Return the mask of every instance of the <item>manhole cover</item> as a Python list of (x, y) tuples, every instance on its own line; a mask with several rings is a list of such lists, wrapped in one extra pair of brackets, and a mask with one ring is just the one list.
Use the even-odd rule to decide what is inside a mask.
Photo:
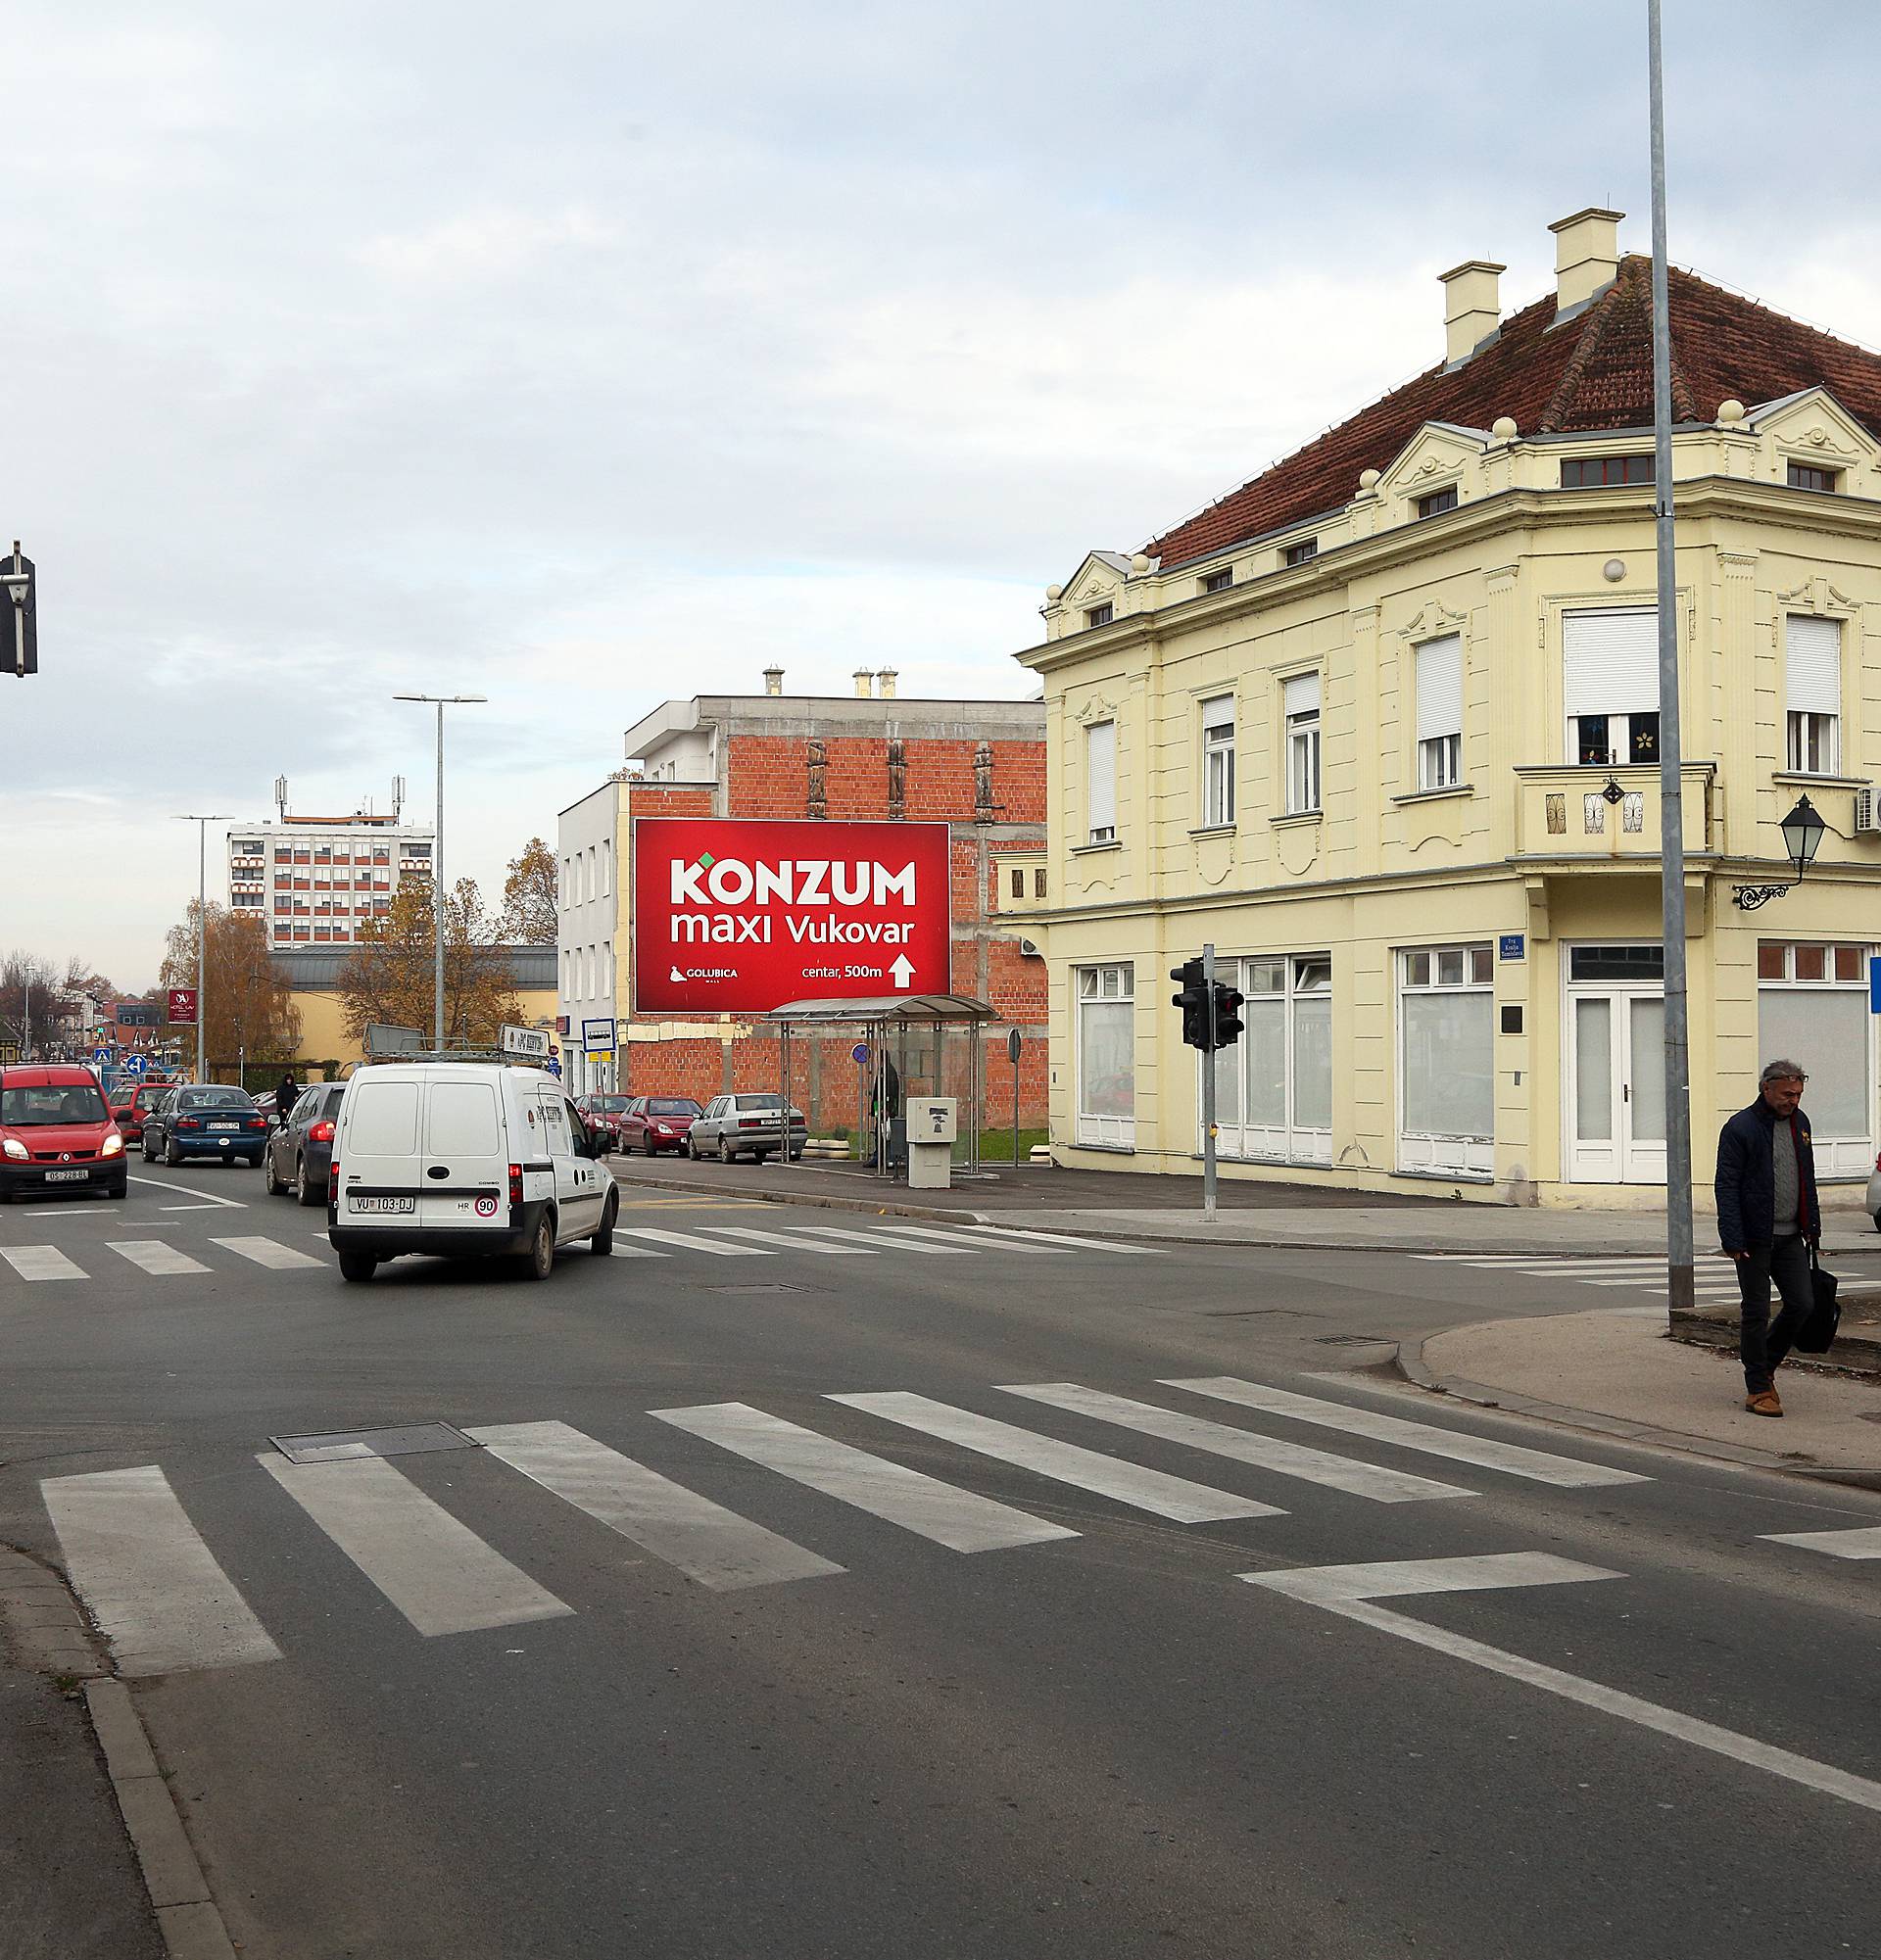
[(734, 1296), (757, 1296), (807, 1293), (816, 1289), (778, 1282), (749, 1284), (711, 1286), (702, 1289), (715, 1294)]
[(271, 1437), (267, 1439), (292, 1462), (301, 1464), (370, 1458), (382, 1458), (437, 1451), (478, 1448), (469, 1437), (442, 1421), (399, 1427), (287, 1437)]

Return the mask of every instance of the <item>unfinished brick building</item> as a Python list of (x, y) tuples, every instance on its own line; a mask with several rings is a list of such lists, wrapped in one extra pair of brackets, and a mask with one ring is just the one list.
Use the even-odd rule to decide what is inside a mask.
[[(999, 1018), (982, 1030), (985, 1126), (996, 1129), (1012, 1120), (1012, 1072), (1005, 1053), (1010, 1028), (1024, 1036), (1019, 1087), (1021, 1124), (1042, 1126), (1047, 1103), (1045, 967), (997, 916), (1011, 877), (1039, 875), (1001, 863), (1008, 854), (1036, 853), (1044, 840), (1045, 774), (1042, 704), (1031, 701), (898, 698), (893, 672), (857, 672), (854, 697), (788, 696), (773, 667), (764, 693), (669, 700), (625, 733), (627, 766), (559, 815), (558, 1013), (566, 1018), (567, 1078), (572, 1089), (689, 1094), (701, 1102), (726, 1089), (779, 1086), (779, 1040), (769, 1026), (735, 1017), (633, 1016), (629, 825), (640, 816), (697, 816), (826, 820), (945, 821), (951, 829), (952, 991), (988, 1002)], [(793, 1092), (817, 1133), (856, 1128), (860, 1116), (860, 1072), (850, 1056), (855, 1034), (798, 1035), (792, 1038)], [(966, 1101), (972, 1034), (910, 1035), (905, 1092), (954, 1094)], [(613, 1018), (619, 1032), (611, 1060), (583, 1055), (579, 1035), (584, 1019)]]

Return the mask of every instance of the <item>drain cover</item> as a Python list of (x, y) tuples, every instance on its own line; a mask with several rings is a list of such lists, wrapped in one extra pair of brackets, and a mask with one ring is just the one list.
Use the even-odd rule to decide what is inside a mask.
[(757, 1296), (795, 1294), (809, 1292), (816, 1289), (778, 1282), (764, 1283), (710, 1286), (703, 1289), (714, 1294), (732, 1296)]
[(1339, 1333), (1315, 1338), (1317, 1344), (1363, 1346), (1393, 1345), (1396, 1337), (1357, 1333)]
[(401, 1427), (274, 1438), (267, 1439), (292, 1462), (300, 1464), (388, 1457), (447, 1450), (471, 1449), (478, 1447), (468, 1436), (442, 1421)]

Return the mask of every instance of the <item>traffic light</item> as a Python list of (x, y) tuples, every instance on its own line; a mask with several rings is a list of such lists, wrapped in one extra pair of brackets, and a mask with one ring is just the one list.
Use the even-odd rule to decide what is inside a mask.
[(1172, 996), (1173, 1003), (1182, 1010), (1182, 1040), (1187, 1045), (1204, 1050), (1208, 1048), (1208, 1013), (1209, 999), (1205, 984), (1203, 963), (1199, 958), (1193, 958), (1169, 972), (1171, 979), (1182, 982), (1182, 990)]
[(1214, 994), (1215, 1006), (1213, 1047), (1219, 1049), (1232, 1045), (1244, 1029), (1239, 1011), (1244, 1003), (1244, 994), (1218, 980), (1215, 984)]
[(36, 603), (36, 580), (34, 564), (24, 556), (16, 539), (11, 554), (0, 554), (0, 670), (22, 677), (37, 673)]

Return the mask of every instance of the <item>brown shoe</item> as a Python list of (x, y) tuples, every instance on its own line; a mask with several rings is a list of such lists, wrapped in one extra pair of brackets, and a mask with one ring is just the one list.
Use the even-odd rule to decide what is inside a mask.
[(1748, 1411), (1762, 1416), (1781, 1417), (1784, 1413), (1780, 1400), (1773, 1387), (1748, 1396), (1745, 1407)]

